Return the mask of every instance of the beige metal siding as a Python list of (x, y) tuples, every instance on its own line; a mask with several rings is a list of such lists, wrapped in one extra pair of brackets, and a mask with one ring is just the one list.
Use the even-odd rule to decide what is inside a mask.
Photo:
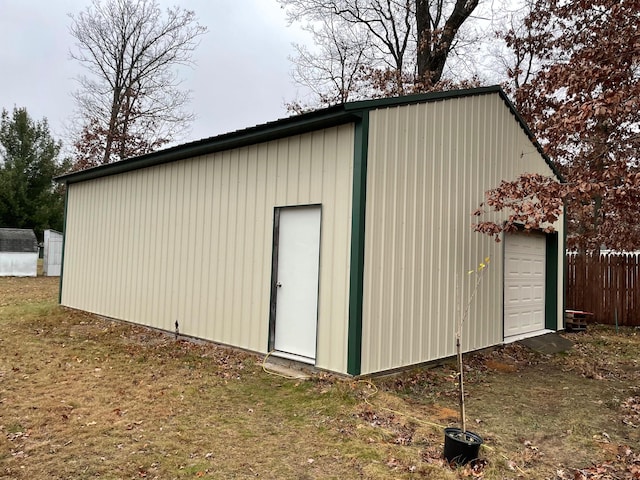
[[(537, 172), (549, 175), (551, 171), (497, 93), (421, 104), (381, 109), (371, 112), (368, 159), (363, 314), (362, 374), (369, 373), (454, 355), (454, 334), (455, 318), (464, 307), (459, 300), (468, 298), (473, 280), (466, 273), (489, 255), (491, 262), (464, 328), (464, 349), (471, 350), (499, 343), (503, 341), (502, 312), (503, 267), (502, 243), (472, 231), (472, 213), (479, 205), (486, 190), (499, 184), (501, 179), (512, 179), (525, 172)], [(562, 305), (562, 268), (560, 268), (558, 294)]]
[(274, 206), (321, 204), (322, 209), (317, 366), (336, 371), (346, 371), (353, 145), (353, 125), (344, 125), (311, 133), (70, 185), (68, 195), (62, 304), (73, 307), (166, 330), (172, 330), (177, 319), (182, 333), (260, 352), (266, 352), (268, 342), (273, 220)]

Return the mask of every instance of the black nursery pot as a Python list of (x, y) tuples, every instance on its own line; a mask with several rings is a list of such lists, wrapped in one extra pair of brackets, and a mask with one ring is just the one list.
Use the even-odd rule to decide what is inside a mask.
[(473, 460), (478, 458), (479, 450), (484, 440), (479, 435), (468, 431), (463, 434), (461, 428), (445, 428), (444, 455), (445, 459), (450, 463), (458, 465), (463, 465)]

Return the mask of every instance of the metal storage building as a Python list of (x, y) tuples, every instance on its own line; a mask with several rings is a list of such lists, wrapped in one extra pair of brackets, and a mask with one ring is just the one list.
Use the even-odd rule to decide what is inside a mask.
[(454, 324), (460, 301), (470, 294), (466, 272), (488, 255), (492, 260), (465, 325), (465, 350), (473, 350), (563, 327), (563, 224), (559, 221), (553, 234), (510, 234), (500, 243), (472, 231), (472, 212), (482, 200), (486, 190), (526, 172), (553, 175), (554, 171), (500, 87), (485, 88), (348, 103), (60, 177), (67, 185), (63, 267), (60, 301), (63, 305), (170, 331), (178, 320), (180, 333), (262, 353), (268, 352), (349, 375), (370, 374), (454, 355)]
[(62, 249), (63, 237), (62, 233), (51, 229), (44, 230), (43, 261), (43, 276), (60, 276), (62, 263)]
[(29, 276), (37, 277), (37, 266), (39, 249), (37, 239), (33, 230), (29, 229), (5, 228), (0, 228), (0, 276), (16, 276), (20, 277)]

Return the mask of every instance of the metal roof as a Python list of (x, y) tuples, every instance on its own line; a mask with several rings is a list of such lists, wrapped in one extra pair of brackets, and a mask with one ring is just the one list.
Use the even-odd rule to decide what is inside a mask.
[(109, 164), (103, 165), (56, 177), (57, 181), (70, 184), (121, 173), (230, 149), (278, 139), (319, 129), (357, 121), (368, 111), (383, 108), (489, 94), (498, 94), (510, 110), (525, 132), (556, 176), (560, 179), (559, 173), (544, 152), (525, 122), (500, 86), (489, 86), (479, 88), (427, 93), (388, 98), (350, 102), (333, 106), (216, 136), (187, 143)]
[(38, 252), (38, 242), (35, 233), (30, 229), (0, 228), (0, 252), (27, 253)]

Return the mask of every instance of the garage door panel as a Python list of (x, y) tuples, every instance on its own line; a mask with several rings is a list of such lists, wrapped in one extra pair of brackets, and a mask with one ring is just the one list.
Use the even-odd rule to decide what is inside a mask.
[(516, 285), (512, 285), (507, 288), (505, 299), (505, 303), (508, 304), (517, 305), (524, 302), (534, 302), (539, 304), (544, 302), (544, 289), (542, 286), (528, 283), (523, 283)]
[(516, 324), (519, 320), (519, 313), (513, 313), (505, 312), (505, 323), (508, 324)]
[(545, 259), (546, 241), (544, 236), (520, 233), (507, 235), (505, 242), (504, 317), (504, 327), (505, 337), (520, 335), (524, 335), (544, 329), (545, 295)]
[(536, 286), (533, 290), (532, 288), (533, 296), (533, 301), (544, 306), (544, 287), (540, 286)]
[(518, 260), (520, 263), (521, 267), (519, 270), (518, 274), (524, 276), (528, 276), (532, 274), (533, 272), (533, 262), (529, 259), (519, 257)]
[(545, 272), (545, 263), (544, 258), (541, 260), (537, 260), (534, 262), (532, 262), (532, 274), (538, 281), (543, 280), (543, 279)]
[(505, 303), (513, 302), (517, 302), (519, 299), (521, 294), (520, 292), (521, 288), (520, 285), (515, 285), (511, 285), (505, 286)]
[(544, 320), (544, 313), (540, 310), (533, 310), (528, 312), (524, 317), (522, 324), (522, 326), (527, 328), (530, 331), (536, 331), (540, 329), (540, 322)]

